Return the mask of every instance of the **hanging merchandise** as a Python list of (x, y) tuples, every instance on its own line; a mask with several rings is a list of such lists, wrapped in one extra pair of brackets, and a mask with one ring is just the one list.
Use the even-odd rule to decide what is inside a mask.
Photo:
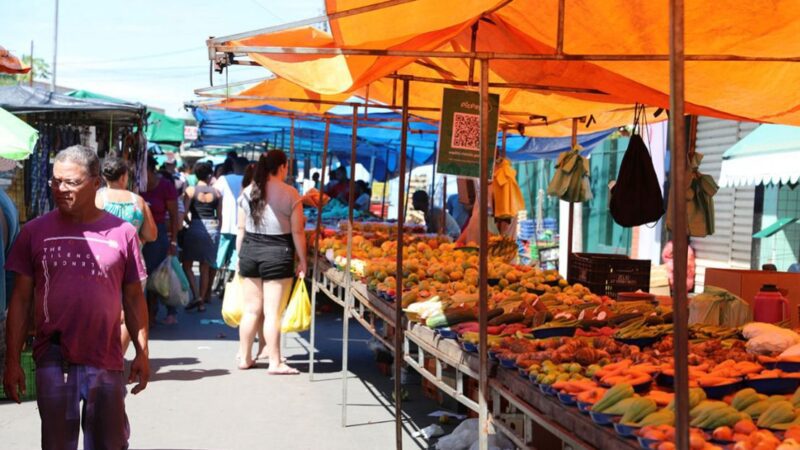
[(494, 204), (494, 214), (496, 218), (510, 218), (517, 217), (518, 212), (525, 209), (524, 199), (516, 180), (516, 171), (512, 168), (509, 160), (501, 157), (496, 164), (492, 185), (492, 189)]
[[(700, 173), (699, 167), (704, 155), (695, 152), (689, 159), (691, 170), (685, 191), (685, 199), (687, 203), (687, 230), (690, 237), (704, 237), (713, 234), (715, 230), (714, 207), (713, 197), (719, 188), (712, 176)], [(672, 212), (673, 206), (670, 202), (668, 209), (668, 214), (666, 222), (668, 230), (672, 230)]]
[(584, 149), (578, 145), (571, 150), (560, 154), (556, 164), (556, 170), (547, 190), (548, 195), (555, 196), (564, 201), (571, 202), (584, 202), (592, 199), (592, 194), (589, 185), (589, 177), (590, 167), (588, 159), (580, 155), (580, 151)]
[(640, 108), (637, 104), (635, 116), (633, 132), (619, 170), (616, 182), (611, 189), (610, 212), (615, 222), (624, 227), (632, 227), (655, 222), (664, 214), (663, 196), (648, 148), (640, 134), (642, 126), (646, 126), (644, 105)]

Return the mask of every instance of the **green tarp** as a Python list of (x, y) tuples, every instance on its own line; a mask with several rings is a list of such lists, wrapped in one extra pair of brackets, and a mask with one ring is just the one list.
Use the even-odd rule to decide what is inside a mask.
[[(148, 141), (159, 143), (170, 143), (177, 146), (184, 140), (184, 120), (167, 116), (167, 115), (148, 109), (148, 116), (145, 132)], [(76, 98), (101, 100), (114, 103), (129, 103), (124, 100), (84, 90), (78, 90), (67, 93), (67, 95)]]

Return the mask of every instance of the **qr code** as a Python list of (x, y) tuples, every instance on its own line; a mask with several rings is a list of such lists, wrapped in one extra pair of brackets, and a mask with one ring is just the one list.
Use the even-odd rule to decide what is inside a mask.
[(480, 128), (479, 115), (462, 113), (454, 113), (454, 117), (451, 144), (452, 148), (462, 149), (476, 151), (480, 151)]

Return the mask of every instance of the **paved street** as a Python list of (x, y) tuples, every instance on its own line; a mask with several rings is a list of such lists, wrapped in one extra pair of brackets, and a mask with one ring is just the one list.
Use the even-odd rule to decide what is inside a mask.
[[(151, 381), (145, 392), (127, 398), (127, 409), (132, 426), (131, 449), (391, 449), (395, 442), (393, 411), (390, 405), (392, 382), (377, 371), (373, 352), (366, 347), (370, 335), (352, 320), (347, 428), (341, 428), (341, 309), (318, 317), (318, 374), (313, 382), (308, 378), (307, 353), (308, 333), (289, 335), (286, 346), (289, 363), (305, 372), (298, 376), (269, 376), (262, 362), (257, 369), (237, 371), (235, 358), (238, 342), (238, 330), (227, 327), (219, 319), (220, 303), (215, 301), (205, 313), (180, 313), (178, 326), (156, 326), (151, 333)], [(0, 401), (0, 447), (4, 449), (33, 449), (39, 446), (39, 421), (35, 400), (19, 405)], [(410, 431), (435, 423), (427, 414), (438, 409), (434, 403), (421, 397), (419, 384), (409, 387), (411, 398), (404, 408), (407, 415), (404, 448), (427, 448), (427, 444), (411, 437)]]

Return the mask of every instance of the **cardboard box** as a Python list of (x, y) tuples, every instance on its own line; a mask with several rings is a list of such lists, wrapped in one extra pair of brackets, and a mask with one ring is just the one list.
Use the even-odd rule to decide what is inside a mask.
[(764, 284), (773, 284), (786, 293), (790, 305), (789, 311), (793, 327), (800, 325), (800, 319), (798, 315), (798, 306), (800, 306), (800, 273), (727, 269), (707, 268), (705, 276), (705, 286), (709, 285), (723, 288), (740, 297), (752, 305), (753, 299)]

